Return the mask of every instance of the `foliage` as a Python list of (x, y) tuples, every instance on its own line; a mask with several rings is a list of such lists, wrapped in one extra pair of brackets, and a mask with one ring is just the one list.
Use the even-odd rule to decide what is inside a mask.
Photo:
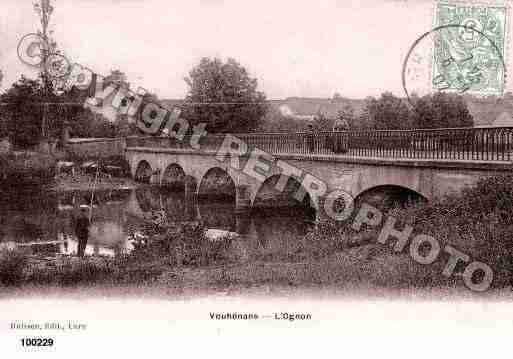
[(389, 92), (387, 92), (382, 94), (379, 99), (371, 98), (366, 99), (366, 107), (369, 114), (370, 128), (377, 130), (390, 130), (411, 128), (411, 118), (412, 116), (409, 108), (405, 101)]
[(326, 116), (322, 111), (318, 111), (315, 116), (312, 124), (314, 129), (314, 130), (321, 131), (329, 131), (332, 129), (334, 121)]
[(57, 162), (56, 158), (52, 155), (30, 151), (25, 151), (21, 152), (15, 152), (0, 154), (0, 165), (9, 182), (13, 184), (20, 185), (23, 183), (45, 183), (51, 181), (55, 173), (55, 169)]
[(30, 262), (28, 258), (23, 252), (15, 250), (5, 250), (0, 252), (0, 284), (4, 286), (18, 286), (26, 284), (39, 285), (52, 285), (65, 286), (111, 284), (119, 285), (126, 284), (144, 284), (152, 281), (161, 275), (165, 267), (159, 261), (136, 261), (129, 257), (113, 258), (97, 257), (82, 259), (71, 257), (56, 258), (54, 261), (46, 263)]
[(27, 279), (27, 283), (40, 284), (47, 284), (45, 285), (53, 284), (61, 286), (69, 286), (83, 284), (92, 284), (96, 282), (104, 281), (113, 274), (113, 268), (108, 265), (108, 262), (99, 262), (74, 260), (68, 258), (51, 266), (40, 267), (30, 273)]
[(424, 204), (398, 210), (394, 213), (402, 222), (411, 224), (416, 232), (431, 235), (441, 242), (442, 246), (449, 244), (470, 256), (489, 265), (495, 272), (494, 286), (504, 286), (512, 280), (511, 273), (513, 266), (513, 220), (510, 215), (513, 210), (513, 175), (508, 174), (481, 179), (475, 186), (465, 188), (460, 194), (453, 194), (428, 204)]
[(114, 122), (111, 122), (101, 115), (93, 113), (88, 109), (84, 109), (84, 111), (77, 113), (74, 117), (69, 119), (68, 124), (71, 137), (86, 138), (111, 138), (118, 137), (124, 124), (118, 121)]
[(301, 132), (306, 130), (311, 121), (306, 119), (295, 118), (291, 116), (287, 116), (283, 115), (279, 109), (273, 106), (270, 106), (266, 114), (263, 118), (257, 130), (259, 132), (286, 132), (290, 133), (297, 132)]
[(16, 83), (5, 93), (0, 96), (1, 101), (8, 104), (2, 108), (2, 115), (6, 132), (12, 143), (16, 146), (26, 147), (37, 144), (41, 136), (42, 107), (40, 105), (43, 95), (43, 89), (40, 81), (29, 79), (22, 75), (21, 79)]
[(228, 237), (215, 240), (209, 240), (206, 236), (206, 229), (201, 223), (175, 223), (168, 220), (165, 215), (159, 212), (154, 212), (152, 219), (146, 223), (143, 229), (143, 237), (132, 234), (134, 242), (134, 249), (129, 256), (137, 260), (146, 260), (154, 258), (166, 258), (170, 265), (183, 265), (206, 266), (214, 264), (223, 263), (229, 260), (228, 249), (231, 243), (232, 238)]
[[(513, 219), (510, 214), (513, 210), (513, 175), (508, 174), (481, 179), (475, 186), (468, 187), (458, 194), (452, 194), (430, 203), (418, 202), (407, 207), (395, 207), (387, 213), (397, 218), (396, 229), (402, 229), (407, 223), (413, 227), (413, 235), (422, 234), (430, 235), (440, 242), (441, 248), (449, 245), (470, 256), (471, 260), (481, 261), (489, 265), (495, 273), (492, 287), (501, 288), (511, 284), (513, 267)], [(387, 246), (376, 243), (381, 228), (369, 228), (356, 232), (351, 228), (352, 220), (350, 219), (342, 223), (330, 222), (320, 223), (298, 242), (298, 248), (294, 252), (294, 257), (305, 260), (312, 259), (320, 260), (345, 251), (352, 247), (365, 248), (381, 251), (384, 257), (378, 265), (372, 264), (374, 270), (384, 274), (381, 278), (369, 278), (377, 285), (390, 287), (396, 285), (403, 287), (454, 285), (464, 268), (461, 263), (455, 268), (456, 275), (446, 279), (442, 274), (447, 258), (445, 254), (441, 254), (439, 260), (429, 266), (422, 266), (412, 261), (405, 249), (400, 253), (391, 252)]]
[(7, 286), (12, 286), (21, 284), (23, 282), (27, 263), (27, 259), (25, 255), (19, 251), (7, 250), (2, 250), (0, 253), (0, 284)]
[(473, 118), (463, 97), (457, 94), (445, 93), (439, 92), (432, 95), (426, 95), (420, 98), (412, 97), (414, 105), (414, 112), (412, 117), (411, 126), (414, 128), (444, 128), (469, 127), (473, 127)]
[[(73, 89), (58, 96), (51, 90), (45, 92), (41, 78), (34, 80), (22, 76), (19, 81), (13, 84), (13, 86), (0, 96), (0, 100), (9, 104), (3, 107), (2, 118), (4, 134), (8, 135), (14, 145), (20, 148), (27, 148), (38, 144), (42, 137), (43, 128), (47, 137), (56, 139), (61, 137), (64, 126), (69, 126), (71, 135), (78, 137), (115, 137), (119, 131), (119, 124), (113, 124), (100, 115), (92, 113), (89, 109), (84, 109), (83, 104), (86, 98), (78, 91)], [(46, 122), (43, 126), (43, 114)], [(45, 106), (44, 103), (52, 103)], [(61, 106), (60, 103), (67, 103)]]
[(206, 131), (213, 133), (218, 132), (224, 133), (229, 132), (247, 132), (255, 130), (259, 125), (267, 110), (266, 98), (263, 92), (257, 90), (257, 80), (251, 77), (245, 68), (240, 65), (237, 61), (231, 58), (224, 62), (217, 58), (202, 58), (199, 64), (191, 70), (185, 80), (190, 89), (186, 97), (182, 116), (193, 124), (207, 123)]
[(70, 286), (83, 285), (114, 284), (118, 285), (125, 284), (141, 284), (149, 282), (160, 276), (163, 271), (163, 267), (157, 263), (153, 262), (137, 262), (129, 260), (125, 257), (117, 258), (100, 258), (80, 260), (73, 258), (66, 258), (46, 267), (33, 270), (27, 278), (26, 283), (41, 285), (49, 285)]
[(404, 100), (388, 92), (381, 95), (378, 99), (370, 97), (365, 100), (366, 104), (365, 111), (358, 119), (353, 118), (353, 127), (360, 129), (383, 130), (408, 129), (438, 128), (473, 127), (473, 118), (463, 97), (456, 94), (438, 92), (434, 94), (421, 97), (411, 95), (411, 101), (412, 107)]
[[(13, 86), (0, 96), (0, 101), (9, 104), (2, 108), (2, 123), (1, 135), (7, 135), (15, 147), (25, 148), (37, 145), (42, 137), (53, 138), (60, 137), (63, 119), (66, 117), (67, 107), (56, 103), (67, 101), (67, 99), (60, 100), (53, 90), (53, 84), (46, 64), (43, 64), (38, 79), (29, 79), (23, 76)], [(42, 53), (42, 62), (46, 61), (49, 54), (60, 54), (56, 43), (51, 37), (52, 31), (48, 32), (49, 22), (54, 9), (49, 0), (45, 0), (34, 4), (34, 9), (38, 16), (41, 24), (41, 29), (37, 29), (37, 34), (46, 41), (45, 49)]]

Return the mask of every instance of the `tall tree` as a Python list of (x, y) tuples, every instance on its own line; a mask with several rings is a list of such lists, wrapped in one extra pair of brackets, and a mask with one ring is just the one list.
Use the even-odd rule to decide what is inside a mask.
[(415, 128), (442, 128), (465, 127), (471, 127), (474, 125), (473, 116), (471, 115), (466, 102), (463, 97), (457, 94), (445, 93), (440, 92), (430, 95), (426, 95), (420, 98), (413, 98), (414, 110), (412, 114), (411, 126)]
[[(28, 147), (38, 144), (43, 135), (41, 130), (42, 126), (43, 114), (46, 124), (46, 130), (45, 137), (58, 139), (65, 124), (71, 127), (73, 133), (88, 137), (93, 136), (105, 137), (99, 131), (101, 122), (108, 121), (99, 116), (95, 117), (91, 112), (83, 107), (85, 95), (79, 91), (73, 89), (60, 95), (55, 95), (50, 82), (49, 90), (44, 88), (42, 77), (33, 80), (23, 76), (0, 96), (0, 101), (6, 105), (2, 106), (3, 135), (8, 135), (12, 142), (18, 147)], [(91, 125), (95, 119), (95, 125)]]
[(40, 104), (43, 98), (43, 87), (40, 81), (27, 78), (22, 76), (20, 80), (16, 83), (0, 97), (2, 102), (5, 104), (2, 108), (2, 116), (5, 122), (5, 131), (9, 136), (11, 141), (17, 146), (26, 147), (37, 144), (41, 136), (41, 124), (43, 107)]
[(474, 123), (466, 102), (462, 96), (457, 94), (439, 92), (419, 97), (414, 94), (410, 97), (412, 106), (409, 107), (404, 99), (399, 98), (390, 93), (383, 93), (379, 99), (371, 98), (366, 98), (366, 110), (368, 114), (368, 128), (380, 130), (385, 129), (413, 129), (436, 128), (467, 127), (471, 127)]
[(268, 108), (264, 93), (257, 90), (257, 79), (251, 77), (245, 68), (240, 65), (237, 61), (231, 58), (224, 62), (217, 58), (202, 58), (199, 64), (191, 70), (185, 80), (189, 88), (185, 101), (182, 116), (194, 124), (201, 123), (206, 123), (208, 132), (247, 132), (255, 130), (259, 125), (262, 118), (266, 113)]
[(411, 116), (410, 109), (405, 101), (389, 92), (387, 92), (382, 94), (380, 98), (376, 99), (372, 97), (367, 99), (366, 104), (369, 116), (370, 125), (371, 129), (379, 130), (392, 129), (404, 129), (411, 128), (411, 122), (410, 124)]

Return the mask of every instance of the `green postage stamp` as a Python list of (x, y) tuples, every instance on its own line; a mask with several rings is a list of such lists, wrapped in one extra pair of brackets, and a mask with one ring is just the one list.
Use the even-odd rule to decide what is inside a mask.
[(445, 90), (486, 95), (502, 95), (504, 91), (506, 78), (506, 52), (508, 29), (508, 8), (505, 3), (493, 3), (483, 4), (472, 2), (462, 2), (438, 1), (435, 8), (435, 30), (432, 75), (432, 85), (434, 90)]

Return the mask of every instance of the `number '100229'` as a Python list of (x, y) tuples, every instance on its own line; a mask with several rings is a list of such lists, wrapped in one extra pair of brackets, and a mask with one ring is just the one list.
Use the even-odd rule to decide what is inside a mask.
[(53, 346), (55, 341), (51, 338), (22, 338), (21, 341), (22, 346), (26, 347), (30, 346), (37, 347), (42, 347)]

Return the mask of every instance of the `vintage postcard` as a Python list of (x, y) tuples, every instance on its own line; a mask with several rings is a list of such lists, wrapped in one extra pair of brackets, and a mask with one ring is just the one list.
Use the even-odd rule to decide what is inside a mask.
[[(0, 353), (16, 358), (36, 352), (52, 357), (164, 355), (256, 355), (260, 348), (278, 355), (406, 356), (507, 354), (505, 336), (513, 330), (513, 166), (512, 1), (503, 0), (238, 1), (234, 0), (1, 0), (0, 15)], [(482, 352), (474, 347), (478, 340), (490, 349)]]

